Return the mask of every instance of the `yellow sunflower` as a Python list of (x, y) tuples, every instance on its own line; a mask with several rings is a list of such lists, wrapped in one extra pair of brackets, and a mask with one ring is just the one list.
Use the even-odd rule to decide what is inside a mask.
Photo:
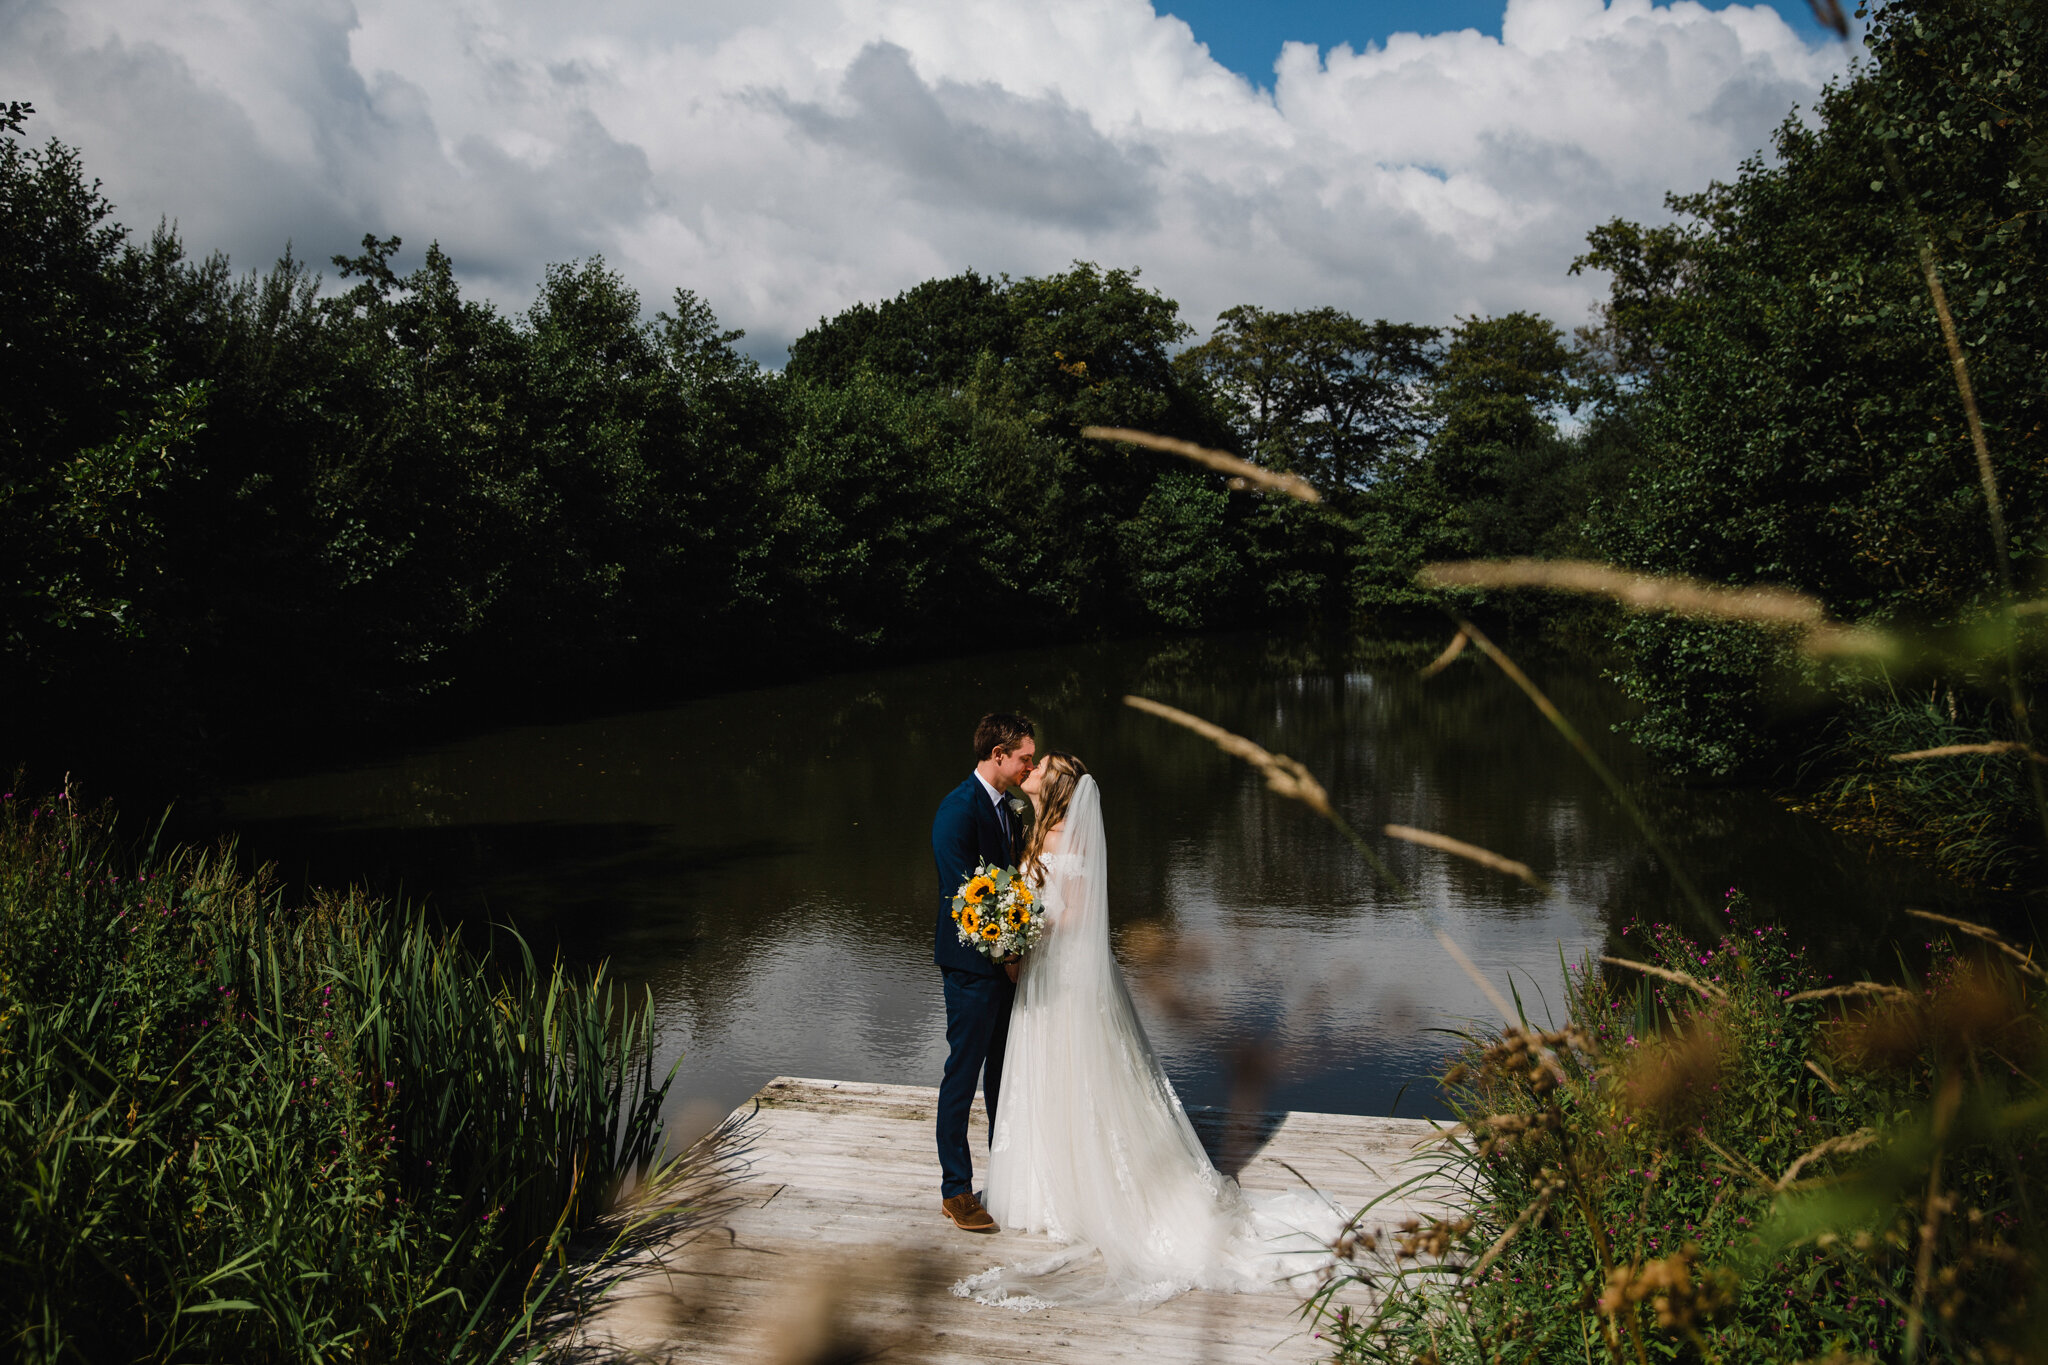
[(992, 943), (1000, 938), (1002, 931), (1001, 926), (994, 918), (982, 923), (980, 934), (983, 939)]
[(961, 893), (964, 900), (971, 906), (978, 906), (987, 895), (995, 890), (995, 881), (987, 876), (977, 876), (968, 882)]
[(1004, 919), (1006, 927), (1012, 931), (1021, 930), (1029, 921), (1029, 912), (1021, 906), (1012, 906), (1005, 912)]
[(1012, 889), (1018, 902), (1025, 905), (1031, 904), (1035, 899), (1028, 885), (1023, 879), (1019, 878), (1012, 882)]
[(955, 918), (960, 927), (970, 935), (980, 933), (982, 929), (982, 925), (979, 913), (974, 907), (970, 906), (957, 912)]

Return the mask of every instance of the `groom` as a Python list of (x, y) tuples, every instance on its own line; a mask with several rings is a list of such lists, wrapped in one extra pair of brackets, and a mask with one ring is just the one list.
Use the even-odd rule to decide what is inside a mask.
[(974, 733), (975, 769), (940, 803), (931, 833), (940, 893), (933, 956), (942, 973), (949, 1049), (937, 1108), (937, 1143), (942, 1173), (942, 1209), (955, 1225), (969, 1232), (994, 1233), (998, 1227), (974, 1194), (967, 1130), (977, 1078), (981, 1079), (992, 1134), (1017, 967), (1000, 965), (960, 941), (951, 914), (953, 896), (980, 861), (1003, 867), (1016, 865), (1023, 846), (1024, 810), (1011, 807), (1009, 797), (1036, 764), (1034, 728), (1023, 716), (996, 712), (980, 719)]

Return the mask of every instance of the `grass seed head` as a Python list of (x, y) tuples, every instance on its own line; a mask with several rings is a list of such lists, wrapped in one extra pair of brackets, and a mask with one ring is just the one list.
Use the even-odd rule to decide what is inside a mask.
[(1270, 752), (1252, 741), (1184, 711), (1143, 697), (1125, 696), (1125, 704), (1181, 726), (1207, 738), (1220, 749), (1257, 767), (1265, 777), (1269, 787), (1279, 795), (1298, 801), (1327, 818), (1333, 814), (1326, 791), (1304, 765), (1291, 757)]
[(1982, 1049), (1992, 1049), (2014, 1066), (2027, 1066), (2041, 1050), (2041, 1025), (2013, 973), (1991, 965), (1967, 962), (1922, 994), (1885, 996), (1867, 1008), (1845, 1016), (1827, 1032), (1827, 1051), (1850, 1064), (1869, 1071), (1886, 1072), (1914, 1068), (1932, 1055), (1952, 1064)]
[(1472, 1230), (1474, 1223), (1470, 1217), (1460, 1217), (1449, 1220), (1434, 1217), (1426, 1222), (1413, 1219), (1404, 1220), (1396, 1239), (1394, 1255), (1397, 1260), (1440, 1261), (1447, 1255), (1457, 1240)]
[(1814, 654), (1889, 654), (1894, 644), (1877, 632), (1830, 623), (1818, 598), (1788, 589), (1765, 586), (1730, 587), (1677, 575), (1646, 575), (1591, 561), (1515, 559), (1429, 563), (1417, 574), (1417, 582), (1429, 588), (1540, 588), (1608, 598), (1630, 611), (1661, 612), (1688, 618), (1737, 621), (1798, 631), (1802, 648)]
[(1128, 428), (1095, 426), (1085, 426), (1080, 433), (1086, 439), (1126, 443), (1173, 454), (1230, 476), (1229, 486), (1242, 492), (1253, 487), (1280, 493), (1303, 502), (1319, 503), (1322, 495), (1307, 481), (1294, 474), (1269, 469), (1232, 455), (1187, 441)]
[(1689, 1242), (1680, 1251), (1661, 1259), (1621, 1266), (1610, 1272), (1597, 1309), (1606, 1316), (1616, 1316), (1626, 1307), (1648, 1300), (1660, 1327), (1686, 1333), (1734, 1304), (1738, 1282), (1732, 1271), (1698, 1267), (1699, 1247)]
[(1729, 1062), (1730, 1035), (1715, 1014), (1701, 1014), (1674, 1037), (1652, 1041), (1638, 1048), (1619, 1076), (1618, 1095), (1623, 1108), (1658, 1127), (1671, 1130), (1696, 1120), (1704, 1101), (1724, 1074)]

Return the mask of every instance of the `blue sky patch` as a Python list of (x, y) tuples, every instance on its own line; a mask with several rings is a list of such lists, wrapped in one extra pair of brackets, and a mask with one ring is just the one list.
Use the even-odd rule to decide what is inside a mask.
[[(1285, 41), (1307, 41), (1326, 51), (1346, 42), (1357, 50), (1397, 32), (1439, 33), (1470, 28), (1499, 38), (1505, 7), (1501, 0), (1260, 0), (1155, 0), (1155, 11), (1182, 18), (1219, 63), (1265, 88), (1273, 85), (1273, 65)], [(1835, 39), (1816, 22), (1806, 0), (1776, 0), (1772, 5), (1809, 44)], [(1708, 4), (1709, 9), (1727, 8), (1721, 4)]]

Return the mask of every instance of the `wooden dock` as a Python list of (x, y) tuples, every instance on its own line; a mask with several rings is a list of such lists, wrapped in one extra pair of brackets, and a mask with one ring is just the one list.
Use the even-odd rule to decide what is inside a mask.
[[(961, 1233), (940, 1214), (933, 1132), (936, 1089), (782, 1077), (769, 1082), (747, 1106), (740, 1182), (718, 1224), (653, 1251), (576, 1333), (589, 1358), (654, 1361), (804, 1362), (866, 1360), (932, 1362), (1148, 1360), (1245, 1365), (1313, 1361), (1320, 1353), (1291, 1293), (1192, 1293), (1159, 1305), (1008, 1311), (952, 1296), (950, 1285), (987, 1267), (1024, 1260), (1053, 1245), (1040, 1236)], [(1298, 1189), (1304, 1179), (1347, 1209), (1360, 1208), (1416, 1172), (1404, 1160), (1436, 1130), (1424, 1121), (1295, 1112), (1255, 1116), (1190, 1115), (1221, 1164), (1248, 1189)], [(1374, 1212), (1374, 1226), (1437, 1210), (1413, 1193)], [(986, 1169), (986, 1133), (978, 1103), (971, 1138), (979, 1172)]]

